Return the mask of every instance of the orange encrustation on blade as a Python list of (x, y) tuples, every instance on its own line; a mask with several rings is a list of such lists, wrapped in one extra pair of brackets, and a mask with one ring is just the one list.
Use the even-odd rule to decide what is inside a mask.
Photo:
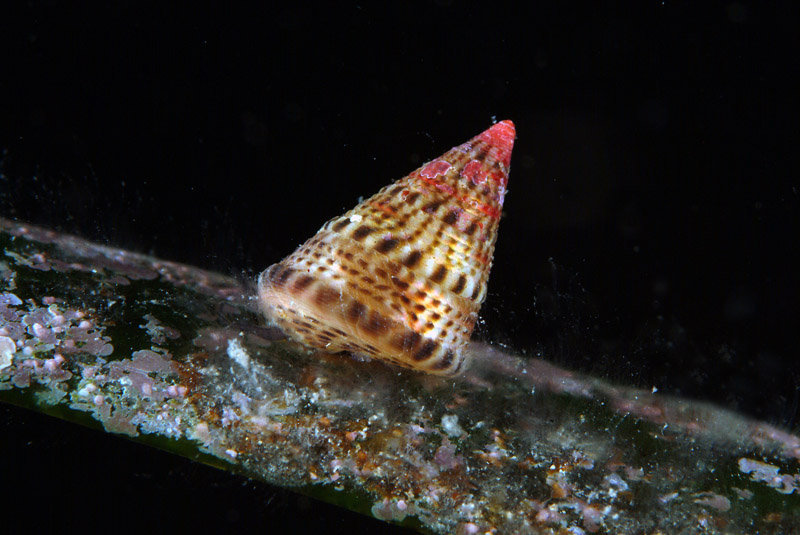
[(511, 121), (502, 121), (387, 187), (343, 215), (328, 221), (316, 234), (285, 259), (261, 273), (258, 286), (260, 304), (265, 315), (296, 341), (329, 352), (349, 351), (428, 373), (447, 375), (458, 373), (465, 366), (463, 349), (471, 336), (487, 287), (501, 211), (505, 197), (516, 127)]

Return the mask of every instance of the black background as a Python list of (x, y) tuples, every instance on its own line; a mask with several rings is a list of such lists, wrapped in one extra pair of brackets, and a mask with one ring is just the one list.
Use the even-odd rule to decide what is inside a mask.
[[(175, 7), (153, 2), (120, 2), (76, 11), (55, 3), (32, 2), (0, 16), (3, 59), (0, 68), (0, 214), (85, 236), (91, 239), (248, 278), (289, 253), (332, 216), (501, 119), (513, 119), (519, 132), (489, 291), (477, 337), (621, 383), (712, 402), (781, 426), (797, 429), (798, 381), (798, 237), (800, 148), (798, 8), (794, 3), (721, 2), (699, 7), (690, 3), (638, 1), (612, 8), (569, 3), (509, 8), (452, 1), (402, 3), (402, 7), (341, 3), (329, 6)], [(257, 484), (240, 493), (238, 480), (116, 439), (4, 408), (3, 444), (39, 477), (50, 474), (54, 485), (75, 488), (74, 462), (95, 473), (80, 451), (98, 441), (131, 453), (112, 470), (117, 483), (142, 471), (159, 497), (182, 504), (170, 522), (193, 522), (207, 513), (211, 503), (238, 504), (237, 514), (215, 516), (216, 527), (269, 525), (299, 517), (335, 530), (376, 529), (371, 521), (311, 502), (309, 515), (300, 500)], [(52, 466), (38, 473), (37, 457), (70, 450), (69, 469)], [(61, 496), (50, 519), (84, 502)], [(103, 486), (101, 473), (84, 485), (83, 493)], [(48, 444), (50, 427), (58, 428), (60, 444)], [(177, 473), (183, 484), (173, 488), (170, 473)]]

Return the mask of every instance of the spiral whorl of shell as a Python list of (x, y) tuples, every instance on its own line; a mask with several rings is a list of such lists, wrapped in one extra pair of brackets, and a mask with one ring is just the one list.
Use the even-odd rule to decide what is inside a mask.
[(457, 373), (464, 365), (463, 349), (469, 339), (484, 300), (507, 182), (515, 131), (512, 121), (503, 121), (383, 189), (348, 212), (327, 222), (318, 233), (285, 259), (269, 268), (259, 276), (259, 298), (264, 313), (291, 337), (308, 346), (330, 352), (349, 351), (429, 373), (448, 375)]

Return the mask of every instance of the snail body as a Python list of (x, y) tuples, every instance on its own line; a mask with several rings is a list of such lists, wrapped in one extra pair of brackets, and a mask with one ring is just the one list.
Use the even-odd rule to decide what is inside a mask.
[(454, 375), (464, 368), (464, 353), (485, 297), (502, 206), (504, 202), (515, 132), (512, 121), (503, 121), (383, 189), (344, 214), (325, 223), (317, 233), (286, 258), (261, 273), (258, 283), (259, 302), (265, 315), (292, 338), (308, 346), (330, 352), (349, 351), (408, 368), (440, 375)]

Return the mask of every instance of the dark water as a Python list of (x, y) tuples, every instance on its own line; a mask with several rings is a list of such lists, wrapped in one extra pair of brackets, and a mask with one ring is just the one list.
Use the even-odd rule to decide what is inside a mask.
[[(624, 383), (717, 403), (763, 420), (797, 429), (800, 373), (797, 242), (800, 216), (798, 74), (800, 11), (793, 3), (730, 2), (695, 9), (664, 2), (640, 2), (620, 10), (564, 8), (509, 11), (445, 1), (391, 9), (352, 4), (316, 10), (292, 6), (179, 10), (159, 4), (126, 3), (90, 11), (73, 11), (36, 1), (3, 16), (4, 57), (0, 90), (0, 213), (109, 243), (242, 276), (251, 276), (292, 251), (329, 218), (500, 119), (514, 119), (518, 131), (508, 195), (479, 337)], [(284, 521), (269, 507), (241, 511), (237, 525)], [(206, 489), (235, 484), (222, 477), (212, 485), (196, 483), (204, 501)], [(189, 479), (193, 471), (166, 467)]]

